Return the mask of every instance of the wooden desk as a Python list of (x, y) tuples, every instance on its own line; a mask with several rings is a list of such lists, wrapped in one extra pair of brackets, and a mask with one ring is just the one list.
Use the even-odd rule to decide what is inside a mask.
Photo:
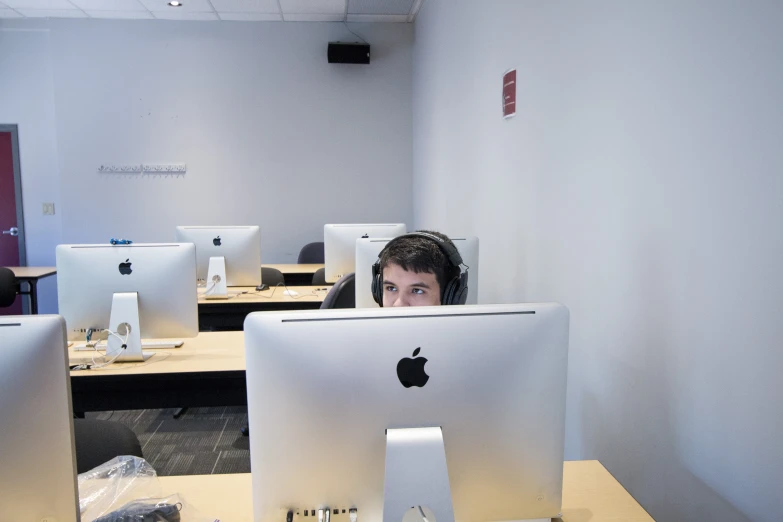
[(200, 288), (198, 301), (199, 323), (199, 331), (211, 331), (242, 330), (245, 317), (252, 312), (263, 311), (319, 309), (328, 292), (327, 287), (300, 286), (288, 288), (299, 295), (288, 296), (284, 287), (278, 286), (262, 292), (257, 292), (254, 287), (228, 287), (229, 299), (207, 299), (202, 295), (204, 290)]
[[(247, 405), (245, 373), (244, 332), (205, 332), (192, 339), (186, 339), (182, 347), (174, 349), (154, 350), (156, 354), (146, 362), (113, 364), (105, 368), (71, 372), (71, 383), (74, 412), (177, 407), (197, 407)], [(92, 353), (87, 351), (77, 351), (69, 348), (69, 363), (91, 362)]]
[(27, 291), (20, 291), (18, 295), (27, 295), (29, 298), (31, 314), (38, 314), (37, 284), (38, 280), (56, 274), (56, 267), (9, 267), (19, 281), (26, 283), (28, 287)]
[[(564, 463), (563, 503), (562, 516), (559, 520), (565, 522), (653, 522), (651, 517), (598, 461), (570, 461)], [(217, 518), (226, 522), (252, 522), (251, 474), (235, 474), (231, 475), (215, 475), (160, 477), (164, 495), (178, 492), (204, 516)]]
[(307, 286), (311, 285), (313, 274), (319, 269), (324, 268), (324, 264), (264, 264), (261, 266), (276, 269), (283, 273), (287, 285), (292, 286)]

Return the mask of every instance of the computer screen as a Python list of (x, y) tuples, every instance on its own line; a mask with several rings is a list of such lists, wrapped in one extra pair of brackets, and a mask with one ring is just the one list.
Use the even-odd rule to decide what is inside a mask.
[(0, 519), (11, 521), (31, 521), (54, 520), (58, 522), (76, 522), (79, 518), (70, 382), (65, 334), (65, 323), (60, 316), (0, 316), (0, 352), (3, 358), (0, 374), (2, 389), (0, 396), (0, 485)]
[[(391, 238), (366, 239), (359, 238), (356, 243), (355, 280), (355, 308), (379, 308), (378, 304), (374, 301), (371, 290), (372, 274), (372, 266), (376, 263), (381, 252)], [(468, 294), (466, 304), (478, 304), (479, 258), (479, 241), (477, 237), (456, 237), (451, 239), (457, 248), (465, 264), (468, 268)]]
[(325, 270), (325, 278), (328, 283), (336, 283), (342, 276), (355, 271), (355, 254), (356, 240), (360, 238), (393, 238), (406, 233), (406, 224), (326, 224), (324, 228)]
[[(245, 334), (254, 518), (258, 522), (284, 521), (289, 509), (300, 522), (321, 509), (358, 510), (358, 520), (377, 521), (383, 519), (385, 463), (388, 430), (432, 427), (441, 429), (456, 520), (519, 520), (558, 516), (561, 507), (568, 348), (569, 311), (559, 304), (515, 304), (265, 313), (252, 313), (245, 321)], [(410, 473), (428, 473), (414, 467)], [(416, 506), (417, 499), (411, 499), (407, 506)]]
[(68, 340), (83, 341), (88, 329), (99, 330), (108, 329), (114, 294), (128, 293), (137, 295), (141, 338), (168, 338), (195, 337), (198, 333), (198, 313), (195, 259), (195, 248), (193, 244), (180, 244), (84, 245), (59, 245), (56, 250), (57, 280), (59, 311), (67, 323)]
[(176, 231), (176, 241), (182, 243), (192, 243), (196, 245), (197, 278), (206, 280), (209, 262), (210, 257), (225, 257), (226, 282), (227, 286), (256, 286), (261, 284), (261, 275), (260, 230), (258, 226), (177, 226)]

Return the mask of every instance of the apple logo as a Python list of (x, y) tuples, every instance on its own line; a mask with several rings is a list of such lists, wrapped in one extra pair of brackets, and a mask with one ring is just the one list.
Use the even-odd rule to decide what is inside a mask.
[(429, 375), (426, 374), (424, 367), (428, 360), (423, 357), (417, 357), (421, 349), (419, 346), (413, 353), (413, 358), (405, 358), (400, 360), (397, 366), (397, 375), (401, 383), (405, 388), (409, 388), (413, 386), (417, 387), (421, 387), (425, 386), (429, 379)]
[(369, 235), (365, 233), (365, 234), (360, 237), (362, 238), (369, 238)]
[(126, 258), (126, 261), (119, 264), (119, 271), (121, 275), (130, 275), (132, 272), (131, 265), (132, 263), (128, 261), (130, 260)]
[(221, 246), (221, 240), (220, 236), (217, 236), (217, 237), (213, 239), (213, 245), (216, 246)]

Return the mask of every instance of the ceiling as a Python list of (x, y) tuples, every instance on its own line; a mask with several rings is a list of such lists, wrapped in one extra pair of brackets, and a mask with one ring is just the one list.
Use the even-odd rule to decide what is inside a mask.
[(168, 5), (169, 0), (0, 0), (0, 18), (97, 18), (120, 19), (153, 19), (207, 21), (229, 20), (234, 21), (338, 22), (387, 22), (408, 23), (413, 22), (423, 0), (180, 0), (182, 7), (172, 7)]

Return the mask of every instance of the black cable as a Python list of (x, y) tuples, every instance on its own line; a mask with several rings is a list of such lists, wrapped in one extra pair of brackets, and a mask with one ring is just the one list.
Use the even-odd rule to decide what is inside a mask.
[(368, 45), (369, 45), (369, 42), (368, 42), (362, 37), (349, 28), (347, 21), (344, 20), (343, 22), (347, 30), (362, 41), (364, 43)]

